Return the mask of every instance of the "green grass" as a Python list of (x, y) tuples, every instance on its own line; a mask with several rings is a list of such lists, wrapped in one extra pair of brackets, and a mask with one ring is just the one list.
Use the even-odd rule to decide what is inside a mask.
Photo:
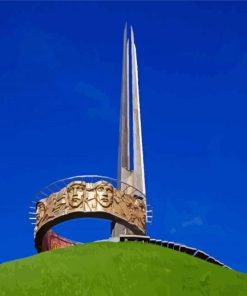
[(32, 296), (56, 296), (98, 295), (102, 296), (107, 295), (117, 296), (124, 295), (162, 295), (217, 296), (247, 296), (247, 275), (243, 274), (214, 265), (188, 255), (158, 246), (139, 243), (116, 243), (105, 242), (101, 243), (91, 243), (43, 253), (27, 258), (6, 263), (0, 266), (0, 295), (13, 296)]

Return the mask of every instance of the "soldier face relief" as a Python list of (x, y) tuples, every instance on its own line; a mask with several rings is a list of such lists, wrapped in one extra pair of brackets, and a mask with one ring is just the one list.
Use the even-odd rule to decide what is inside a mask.
[(106, 208), (110, 206), (112, 204), (113, 200), (113, 188), (110, 184), (106, 184), (102, 183), (103, 184), (99, 184), (96, 188), (96, 197), (97, 201), (101, 206)]
[(140, 207), (141, 211), (141, 220), (140, 218), (141, 223), (143, 226), (144, 227), (146, 223), (146, 210), (143, 202)]
[(140, 200), (135, 201), (137, 202), (136, 207), (137, 213), (136, 211), (137, 219), (141, 224), (144, 228), (146, 221), (146, 211), (144, 202)]
[(36, 215), (36, 219), (38, 224), (42, 219), (44, 216), (45, 211), (45, 207), (44, 203), (40, 202), (37, 204)]
[(72, 184), (68, 185), (67, 189), (69, 205), (73, 208), (77, 207), (82, 204), (84, 198), (84, 194), (85, 186), (83, 183), (78, 181), (79, 182), (73, 182)]

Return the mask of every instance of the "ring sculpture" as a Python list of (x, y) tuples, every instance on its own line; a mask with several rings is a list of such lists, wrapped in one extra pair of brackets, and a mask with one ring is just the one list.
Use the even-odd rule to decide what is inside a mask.
[[(35, 244), (37, 251), (41, 252), (55, 247), (44, 247), (44, 241), (49, 235), (58, 238), (61, 240), (63, 239), (50, 230), (57, 224), (70, 219), (84, 217), (91, 217), (108, 219), (122, 224), (132, 231), (134, 234), (141, 235), (145, 235), (146, 217), (146, 207), (143, 196), (131, 193), (128, 187), (119, 189), (115, 188), (112, 184), (104, 180), (101, 180), (93, 183), (80, 180), (74, 180), (58, 191), (51, 194), (47, 197), (39, 200), (36, 204), (36, 221), (34, 230)], [(73, 242), (69, 243), (69, 241), (64, 239), (65, 244), (69, 245), (73, 245)]]

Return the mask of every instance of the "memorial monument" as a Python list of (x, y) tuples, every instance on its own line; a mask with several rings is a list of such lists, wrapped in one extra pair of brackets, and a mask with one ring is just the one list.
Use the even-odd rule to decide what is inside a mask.
[[(91, 176), (85, 175), (72, 177), (57, 181), (44, 188), (35, 196), (35, 200), (30, 208), (30, 220), (34, 221), (34, 238), (35, 246), (38, 252), (69, 246), (78, 244), (60, 236), (52, 231), (52, 227), (60, 223), (70, 219), (92, 217), (112, 220), (109, 240), (116, 241), (141, 241), (155, 244), (194, 256), (209, 262), (226, 267), (224, 264), (200, 250), (177, 243), (153, 239), (150, 239), (146, 232), (146, 223), (150, 222), (151, 214), (152, 211), (147, 209), (145, 178), (143, 155), (141, 119), (138, 77), (137, 57), (133, 31), (131, 27), (130, 40), (128, 37), (127, 24), (124, 29), (123, 50), (122, 75), (121, 104), (120, 117), (118, 164), (118, 175), (117, 179), (103, 176)], [(130, 143), (133, 143), (133, 158), (130, 157)], [(132, 114), (132, 126), (130, 126), (130, 114)], [(132, 135), (132, 141), (129, 140)]]
[[(118, 168), (118, 177), (116, 180), (112, 178), (101, 176), (78, 176), (58, 181), (48, 186), (40, 191), (31, 207), (33, 211), (29, 213), (36, 216), (30, 218), (33, 222), (35, 219), (34, 235), (36, 250), (40, 252), (51, 249), (75, 244), (75, 243), (59, 236), (51, 230), (53, 226), (64, 221), (75, 218), (92, 217), (108, 219), (112, 221), (111, 226), (111, 237), (116, 239), (123, 235), (146, 237), (147, 209), (143, 157), (141, 121), (139, 93), (137, 58), (133, 32), (132, 27), (130, 39), (128, 37), (127, 24), (124, 29), (123, 52), (122, 75), (121, 106), (120, 115), (119, 145)], [(130, 136), (133, 136), (133, 170), (130, 169), (131, 164), (130, 151)], [(132, 130), (130, 124), (130, 113), (132, 113), (133, 119)], [(132, 90), (130, 92), (130, 78), (131, 80)]]

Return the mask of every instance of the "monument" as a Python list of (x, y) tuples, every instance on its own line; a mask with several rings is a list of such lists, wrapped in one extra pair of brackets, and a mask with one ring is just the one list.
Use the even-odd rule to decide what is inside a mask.
[[(147, 209), (145, 179), (143, 155), (141, 120), (139, 93), (138, 76), (137, 57), (133, 31), (131, 27), (131, 35), (129, 40), (126, 24), (124, 31), (123, 46), (122, 79), (119, 141), (118, 166), (118, 177), (115, 179), (103, 176), (91, 175), (76, 176), (57, 181), (49, 185), (40, 191), (36, 196), (31, 207), (30, 216), (30, 220), (34, 221), (34, 238), (35, 246), (38, 252), (69, 246), (78, 244), (68, 239), (61, 237), (51, 229), (56, 225), (70, 219), (91, 217), (107, 219), (111, 220), (111, 236), (109, 240), (116, 241), (140, 241), (155, 244), (194, 256), (211, 263), (227, 267), (222, 263), (202, 251), (177, 243), (153, 239), (150, 239), (146, 232), (146, 223), (150, 222), (148, 213), (153, 212)], [(130, 157), (130, 143), (133, 143), (133, 158)], [(132, 128), (130, 125), (130, 114), (132, 114)], [(130, 77), (132, 89), (130, 93)], [(129, 140), (132, 135), (132, 141)]]
[[(112, 221), (111, 226), (111, 237), (117, 239), (121, 236), (146, 237), (146, 223), (148, 220), (147, 211), (143, 156), (140, 104), (139, 97), (138, 73), (136, 49), (132, 27), (130, 39), (128, 38), (127, 23), (124, 30), (123, 49), (122, 79), (120, 122), (119, 138), (118, 177), (116, 180), (108, 177), (100, 176), (78, 176), (58, 181), (41, 190), (37, 196), (31, 209), (36, 211), (29, 212), (36, 217), (30, 217), (31, 221), (35, 220), (34, 234), (35, 246), (38, 252), (74, 244), (75, 243), (59, 236), (51, 230), (55, 225), (64, 221), (75, 218), (92, 217), (108, 219)], [(133, 163), (131, 166), (130, 149), (130, 136), (133, 136)], [(133, 119), (132, 131), (130, 127), (130, 113), (132, 113)], [(130, 91), (130, 77), (131, 79), (132, 91)], [(133, 170), (129, 169), (132, 165)]]

